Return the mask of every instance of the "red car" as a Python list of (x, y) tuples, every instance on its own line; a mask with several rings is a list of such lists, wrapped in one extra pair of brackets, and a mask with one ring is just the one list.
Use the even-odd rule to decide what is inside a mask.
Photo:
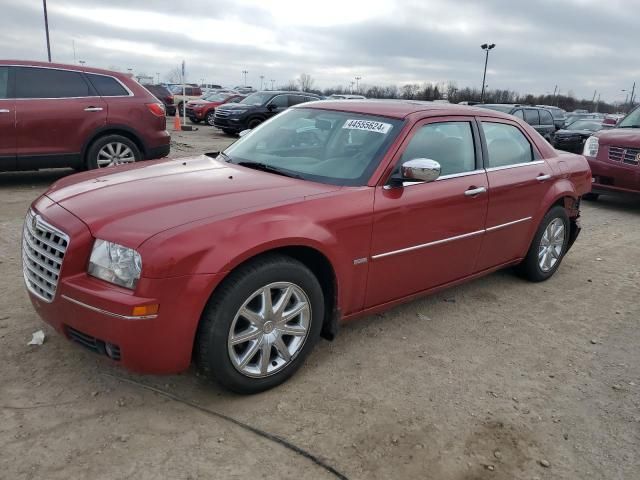
[(532, 127), (514, 117), (487, 109), (402, 101), (386, 102), (353, 100), (310, 102), (291, 108), (249, 132), (215, 158), (202, 156), (119, 167), (108, 174), (87, 172), (61, 179), (33, 204), (25, 220), (23, 243), (24, 276), (32, 303), (41, 317), (70, 339), (137, 372), (170, 373), (187, 369), (193, 357), (203, 371), (233, 391), (248, 393), (269, 389), (294, 374), (320, 336), (334, 337), (339, 322), (387, 309), (397, 304), (512, 265), (533, 282), (550, 278), (579, 233), (579, 198), (591, 189), (591, 172), (583, 156), (556, 152)]
[(71, 65), (5, 60), (0, 62), (0, 171), (21, 170), (34, 170), (43, 168), (70, 167), (78, 169), (91, 169), (166, 156), (170, 149), (170, 137), (166, 129), (165, 110), (163, 104), (133, 79), (121, 73)]
[(640, 193), (640, 105), (617, 124), (618, 127), (597, 132), (586, 140), (583, 152), (589, 163), (593, 173), (593, 192), (585, 198), (596, 201), (600, 193)]
[(236, 103), (245, 98), (244, 95), (215, 92), (205, 96), (202, 99), (189, 101), (186, 107), (186, 114), (193, 123), (198, 123), (204, 120), (209, 125), (214, 126), (215, 108), (226, 103)]

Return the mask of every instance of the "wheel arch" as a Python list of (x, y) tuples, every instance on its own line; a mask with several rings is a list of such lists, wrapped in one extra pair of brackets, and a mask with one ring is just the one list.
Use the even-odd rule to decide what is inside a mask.
[(81, 153), (82, 160), (86, 163), (86, 156), (88, 151), (92, 144), (100, 138), (109, 135), (120, 135), (125, 137), (134, 142), (142, 154), (144, 159), (148, 153), (148, 148), (137, 131), (125, 125), (106, 125), (96, 130), (84, 144)]

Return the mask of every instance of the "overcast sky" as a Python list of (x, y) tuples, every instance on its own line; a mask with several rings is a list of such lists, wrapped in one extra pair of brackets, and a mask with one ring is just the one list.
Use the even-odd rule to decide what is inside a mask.
[[(53, 61), (73, 63), (72, 39), (76, 46), (76, 59), (95, 67), (133, 69), (134, 73), (160, 73), (161, 80), (184, 59), (187, 65), (188, 81), (216, 83), (230, 86), (243, 84), (242, 70), (248, 70), (247, 84), (260, 88), (260, 75), (281, 85), (305, 71), (315, 79), (317, 88), (346, 85), (358, 75), (363, 85), (455, 81), (459, 87), (481, 87), (484, 56), (479, 44), (489, 42), (498, 44), (490, 54), (487, 81), (489, 87), (536, 93), (553, 92), (556, 83), (563, 94), (571, 89), (578, 97), (591, 98), (595, 89), (608, 101), (624, 101), (623, 89), (631, 89), (634, 80), (640, 82), (640, 0), (349, 0), (188, 0), (48, 0)], [(46, 60), (46, 51), (41, 0), (0, 0), (0, 58)]]

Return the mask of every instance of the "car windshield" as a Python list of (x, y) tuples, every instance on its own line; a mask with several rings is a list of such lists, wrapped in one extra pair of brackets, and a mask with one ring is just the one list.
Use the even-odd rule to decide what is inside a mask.
[(230, 94), (219, 93), (215, 92), (217, 93), (211, 93), (205, 96), (204, 97), (205, 100), (213, 102), (220, 102), (225, 100), (229, 95)]
[(269, 92), (258, 92), (252, 94), (248, 96), (239, 103), (244, 104), (257, 106), (258, 105), (262, 105), (268, 101), (272, 96), (273, 98), (273, 93)]
[(602, 123), (597, 121), (581, 120), (577, 120), (569, 125), (566, 129), (575, 130), (579, 130), (594, 131), (594, 132), (602, 129)]
[(619, 124), (619, 128), (640, 128), (640, 107), (638, 107), (623, 119)]
[(399, 132), (403, 121), (379, 116), (314, 109), (294, 108), (277, 115), (241, 138), (223, 152), (227, 160), (236, 164), (260, 166), (262, 170), (279, 171), (283, 174), (317, 182), (339, 185), (365, 185), (387, 149)]
[(512, 106), (508, 105), (476, 105), (479, 107), (493, 110), (505, 113), (510, 113), (513, 108)]

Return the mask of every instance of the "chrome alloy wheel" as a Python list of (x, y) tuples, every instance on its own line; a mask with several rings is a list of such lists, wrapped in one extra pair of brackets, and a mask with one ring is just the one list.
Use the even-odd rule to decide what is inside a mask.
[(309, 333), (312, 315), (310, 302), (305, 292), (298, 286), (289, 282), (276, 282), (265, 286), (255, 292), (245, 301), (236, 314), (230, 328), (227, 343), (229, 356), (234, 367), (244, 375), (255, 378), (267, 377), (281, 370), (291, 362), (302, 349)]
[(565, 242), (565, 225), (561, 218), (555, 218), (546, 228), (542, 236), (540, 243), (538, 257), (538, 263), (541, 270), (546, 273), (550, 271), (559, 262)]
[(111, 142), (102, 147), (98, 153), (97, 163), (99, 168), (111, 166), (131, 163), (135, 162), (135, 157), (133, 151), (125, 144), (118, 142)]

